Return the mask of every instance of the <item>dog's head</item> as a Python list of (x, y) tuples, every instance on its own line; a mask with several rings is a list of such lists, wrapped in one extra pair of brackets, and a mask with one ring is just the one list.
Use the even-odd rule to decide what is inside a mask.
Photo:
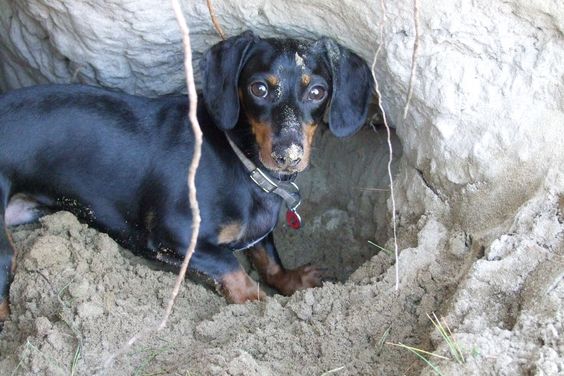
[(326, 111), (330, 130), (338, 137), (345, 137), (353, 134), (364, 124), (372, 92), (372, 80), (369, 68), (360, 57), (327, 37), (311, 43), (306, 43), (291, 39), (260, 39), (251, 32), (246, 32), (238, 36), (230, 38), (214, 46), (205, 54), (201, 64), (203, 75), (203, 97), (208, 110), (219, 128), (230, 131), (241, 120), (252, 129), (260, 160), (264, 166), (273, 171), (289, 173), (303, 170), (308, 165), (314, 133), (319, 123), (323, 122)]

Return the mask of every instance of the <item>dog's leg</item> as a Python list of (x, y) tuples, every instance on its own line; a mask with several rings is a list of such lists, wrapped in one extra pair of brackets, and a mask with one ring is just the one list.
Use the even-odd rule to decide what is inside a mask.
[(5, 321), (10, 313), (9, 308), (8, 296), (9, 292), (9, 286), (15, 266), (15, 250), (10, 240), (4, 218), (4, 215), (8, 199), (8, 188), (7, 184), (3, 184), (0, 179), (0, 322)]
[(190, 262), (190, 268), (197, 272), (202, 273), (210, 277), (215, 281), (218, 290), (230, 303), (242, 303), (262, 299), (266, 296), (259, 286), (245, 271), (239, 263), (232, 250), (221, 247), (213, 247), (199, 246), (193, 256)]
[(301, 289), (321, 286), (322, 280), (323, 270), (309, 265), (305, 265), (295, 269), (290, 270), (283, 268), (279, 255), (275, 247), (272, 232), (267, 237), (256, 246), (249, 251), (249, 255), (255, 267), (267, 284), (275, 288), (285, 295), (291, 295), (296, 291)]

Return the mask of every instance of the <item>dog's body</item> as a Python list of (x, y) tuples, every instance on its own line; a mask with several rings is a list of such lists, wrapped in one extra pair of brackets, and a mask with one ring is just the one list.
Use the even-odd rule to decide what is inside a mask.
[[(360, 58), (328, 39), (305, 45), (293, 40), (265, 40), (246, 33), (214, 46), (203, 59), (203, 98), (199, 101), (198, 118), (204, 134), (202, 157), (196, 179), (202, 222), (196, 250), (190, 264), (192, 269), (213, 279), (229, 301), (238, 302), (257, 299), (265, 295), (240, 266), (231, 250), (249, 248), (253, 262), (266, 282), (285, 294), (320, 284), (320, 270), (307, 266), (287, 271), (281, 264), (271, 235), (283, 201), (279, 196), (266, 192), (250, 179), (248, 171), (229, 144), (228, 137), (257, 165), (285, 181), (307, 166), (313, 134), (330, 102), (329, 126), (336, 135), (345, 136), (356, 131), (364, 121), (371, 88), (368, 69)], [(182, 96), (148, 99), (81, 85), (54, 85), (33, 87), (12, 92), (0, 97), (0, 227), (35, 220), (38, 207), (69, 210), (111, 236), (124, 246), (148, 256), (174, 264), (181, 261), (188, 244), (192, 224), (185, 176), (193, 153), (193, 138), (187, 117), (187, 98)], [(8, 314), (7, 298), (9, 281), (14, 265), (14, 252), (7, 233), (0, 231), (0, 320)], [(351, 80), (357, 80), (358, 92), (350, 92)]]

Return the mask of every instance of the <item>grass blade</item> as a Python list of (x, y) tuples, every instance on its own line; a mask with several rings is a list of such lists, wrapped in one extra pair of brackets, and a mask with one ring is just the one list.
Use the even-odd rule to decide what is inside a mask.
[(465, 359), (462, 351), (458, 343), (454, 338), (454, 336), (447, 323), (445, 319), (443, 317), (443, 323), (445, 327), (446, 327), (459, 355), (460, 355), (461, 364), (465, 363)]
[(449, 336), (449, 334), (438, 318), (434, 312), (432, 318), (428, 313), (427, 315), (430, 320), (445, 341), (453, 358), (460, 364), (464, 364), (465, 360), (460, 348), (452, 336), (452, 331)]
[(430, 367), (432, 368), (435, 373), (439, 376), (443, 376), (443, 375), (438, 367), (435, 365), (429, 360), (410, 347), (406, 347), (407, 349), (413, 353)]
[(368, 243), (374, 246), (385, 253), (386, 254), (391, 257), (393, 254), (393, 252), (369, 240), (368, 239)]
[(410, 351), (419, 353), (424, 354), (445, 360), (450, 360), (450, 358), (440, 355), (436, 354), (417, 348), (413, 347), (400, 343), (393, 343), (387, 342), (388, 345), (396, 346), (410, 350)]

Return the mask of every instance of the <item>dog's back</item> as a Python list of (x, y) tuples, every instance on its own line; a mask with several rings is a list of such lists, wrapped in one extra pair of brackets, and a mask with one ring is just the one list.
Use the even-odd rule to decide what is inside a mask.
[[(163, 171), (167, 161), (162, 155), (160, 143), (169, 142), (171, 130), (157, 127), (173, 127), (170, 121), (156, 121), (161, 116), (178, 116), (181, 120), (185, 114), (186, 98), (152, 99), (137, 97), (83, 85), (47, 85), (17, 90), (0, 97), (0, 186), (1, 214), (8, 206), (8, 200), (15, 193), (22, 193), (29, 199), (54, 208), (68, 210), (106, 231), (133, 247), (137, 245), (134, 240), (128, 244), (123, 235), (139, 224), (138, 219), (146, 208), (130, 206), (131, 197), (149, 196), (158, 189), (151, 174), (157, 171)], [(186, 130), (173, 131), (177, 136)], [(188, 136), (183, 133), (182, 138), (186, 141)]]
[[(0, 174), (11, 175), (12, 186), (24, 183), (28, 189), (35, 186), (41, 192), (44, 181), (48, 181), (50, 186), (58, 186), (64, 193), (64, 186), (74, 183), (86, 185), (93, 195), (98, 188), (97, 182), (107, 182), (113, 180), (127, 180), (134, 186), (140, 171), (148, 168), (151, 162), (147, 148), (157, 141), (154, 136), (156, 130), (151, 127), (162, 105), (162, 101), (127, 95), (93, 87), (80, 85), (47, 85), (17, 90), (0, 97)], [(126, 164), (131, 169), (119, 169), (115, 167)], [(46, 176), (42, 176), (38, 171), (44, 171)], [(13, 186), (11, 190), (18, 191), (17, 187)], [(34, 179), (31, 185), (28, 179)], [(104, 186), (105, 190), (112, 187)]]

